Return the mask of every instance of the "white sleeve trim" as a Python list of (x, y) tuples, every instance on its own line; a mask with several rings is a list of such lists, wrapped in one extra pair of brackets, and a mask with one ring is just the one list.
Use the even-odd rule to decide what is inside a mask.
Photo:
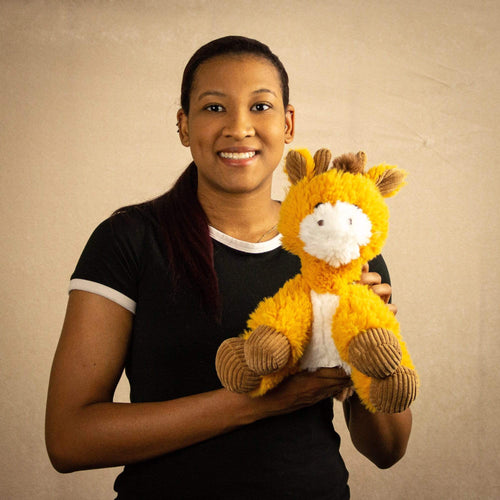
[(114, 289), (96, 282), (82, 279), (70, 279), (69, 291), (78, 290), (89, 292), (102, 296), (114, 302), (123, 307), (135, 315), (136, 307), (136, 302), (120, 292)]

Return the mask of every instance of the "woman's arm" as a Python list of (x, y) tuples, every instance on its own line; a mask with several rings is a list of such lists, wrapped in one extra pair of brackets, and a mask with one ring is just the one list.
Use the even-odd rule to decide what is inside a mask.
[[(380, 468), (389, 468), (404, 456), (409, 439), (412, 425), (412, 415), (410, 409), (400, 413), (393, 414), (371, 413), (365, 409), (355, 393), (349, 399), (344, 400), (344, 414), (352, 441), (357, 450), (364, 455)], [(380, 275), (374, 272), (370, 272), (368, 265), (364, 265), (363, 271), (360, 282), (371, 287), (373, 291), (383, 299), (393, 313), (397, 313), (397, 307), (388, 303), (392, 293), (391, 286), (387, 283), (382, 283)]]
[(61, 472), (120, 465), (141, 461), (182, 448), (263, 418), (292, 411), (337, 394), (350, 384), (349, 378), (338, 369), (321, 370), (314, 374), (299, 374), (290, 378), (274, 391), (261, 398), (252, 398), (223, 389), (164, 402), (152, 403), (112, 403), (113, 394), (124, 367), (132, 324), (132, 314), (120, 306), (100, 296), (88, 292), (72, 291), (69, 298), (65, 321), (54, 360), (49, 386), (46, 417), (46, 442), (50, 458), (55, 468)]
[(379, 467), (383, 469), (391, 467), (404, 456), (409, 439), (412, 425), (412, 416), (410, 408), (401, 413), (390, 414), (372, 413), (365, 409), (356, 394), (355, 394), (344, 402), (344, 413), (352, 441), (357, 450)]

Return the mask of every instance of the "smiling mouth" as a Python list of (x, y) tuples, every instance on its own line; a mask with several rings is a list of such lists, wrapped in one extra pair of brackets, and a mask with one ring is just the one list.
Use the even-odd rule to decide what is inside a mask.
[(256, 155), (256, 151), (249, 151), (247, 152), (220, 152), (219, 155), (221, 158), (235, 160), (248, 159), (253, 157)]

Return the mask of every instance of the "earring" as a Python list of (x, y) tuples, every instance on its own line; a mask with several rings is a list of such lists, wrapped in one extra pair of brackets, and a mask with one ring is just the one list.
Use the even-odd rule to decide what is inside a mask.
[(180, 133), (179, 124), (180, 126), (179, 120), (176, 124), (177, 130), (178, 135)]

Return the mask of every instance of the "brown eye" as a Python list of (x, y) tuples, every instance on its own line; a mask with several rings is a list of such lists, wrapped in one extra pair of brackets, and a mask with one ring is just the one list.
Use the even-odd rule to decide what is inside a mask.
[(323, 226), (324, 224), (324, 220), (320, 220), (318, 221), (317, 222), (317, 223), (319, 226)]

